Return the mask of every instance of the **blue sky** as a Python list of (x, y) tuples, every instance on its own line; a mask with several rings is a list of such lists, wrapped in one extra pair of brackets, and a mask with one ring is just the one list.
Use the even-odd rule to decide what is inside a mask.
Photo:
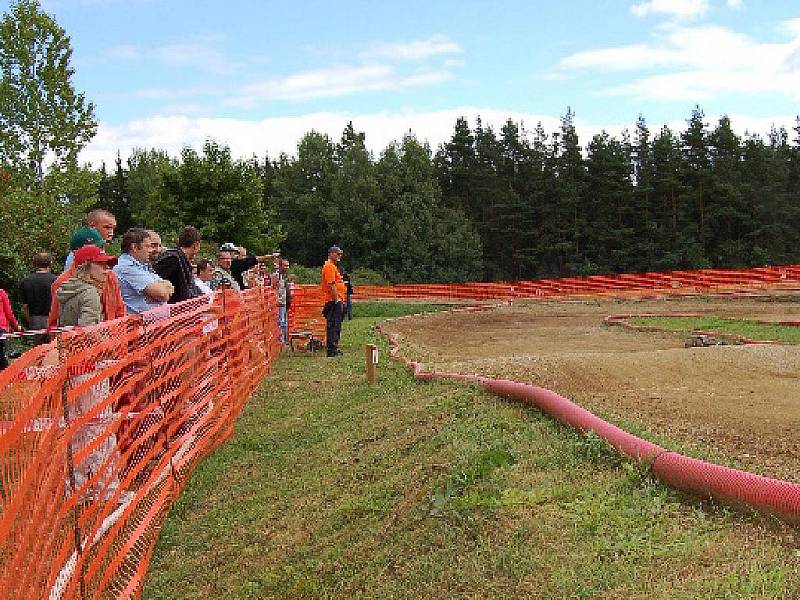
[[(337, 137), (351, 118), (376, 153), (409, 129), (435, 146), (448, 137), (458, 114), (499, 125), (507, 116), (533, 127), (539, 120), (551, 132), (569, 105), (575, 111), (583, 143), (603, 127), (615, 135), (643, 114), (654, 130), (665, 122), (679, 129), (697, 103), (711, 120), (728, 113), (737, 129), (764, 132), (773, 122), (791, 127), (800, 109), (800, 3), (796, 0), (543, 0), (486, 2), (438, 0), (393, 2), (327, 1), (43, 0), (43, 5), (70, 34), (74, 49), (75, 84), (97, 105), (98, 135), (83, 157), (94, 162), (137, 147), (161, 147), (176, 153), (184, 145), (198, 146), (208, 136), (229, 144), (236, 155), (292, 153), (301, 134), (313, 128)], [(4, 13), (9, 0), (0, 0)]]

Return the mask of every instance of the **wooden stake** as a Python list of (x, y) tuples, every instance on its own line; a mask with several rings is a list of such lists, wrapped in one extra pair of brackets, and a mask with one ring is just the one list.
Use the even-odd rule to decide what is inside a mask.
[(376, 379), (376, 368), (378, 360), (378, 353), (377, 346), (372, 344), (367, 344), (365, 353), (366, 363), (366, 369), (367, 381), (370, 383), (375, 383)]

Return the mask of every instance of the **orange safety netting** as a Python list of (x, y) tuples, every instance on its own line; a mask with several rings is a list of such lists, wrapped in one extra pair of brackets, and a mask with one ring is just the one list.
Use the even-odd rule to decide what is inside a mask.
[(318, 341), (324, 347), (326, 334), (326, 322), (322, 314), (322, 310), (324, 303), (323, 295), (319, 285), (295, 285), (292, 289), (291, 304), (288, 316), (288, 327), (290, 336), (296, 335), (311, 338)]
[(91, 327), (65, 332), (54, 342), (30, 350), (0, 374), (0, 455), (2, 459), (2, 483), (0, 501), (0, 598), (61, 598), (138, 597), (162, 523), (196, 464), (232, 434), (233, 424), (250, 395), (267, 373), (280, 348), (275, 297), (271, 288), (256, 288), (243, 293), (227, 291)]
[(637, 297), (661, 295), (690, 295), (694, 294), (747, 292), (766, 288), (790, 291), (800, 290), (800, 265), (790, 265), (743, 269), (708, 269), (689, 271), (674, 271), (663, 273), (640, 273), (566, 278), (551, 280), (546, 279), (500, 283), (430, 284), (418, 284), (383, 286), (355, 286), (354, 295), (358, 300), (381, 299), (462, 300), (507, 300), (518, 299), (613, 296), (618, 297)]
[[(276, 301), (272, 288), (256, 288), (241, 294), (229, 291), (83, 329), (64, 332), (53, 342), (30, 350), (0, 374), (0, 454), (2, 461), (0, 504), (0, 598), (57, 598), (138, 597), (162, 522), (197, 463), (231, 435), (235, 421), (254, 389), (268, 372), (280, 349)], [(752, 292), (763, 288), (800, 291), (800, 265), (751, 269), (682, 271), (498, 283), (356, 286), (357, 299), (508, 300), (519, 298), (678, 295), (702, 293)], [(324, 344), (325, 324), (321, 311), (323, 302), (318, 286), (295, 286), (289, 320), (290, 333), (309, 333)]]

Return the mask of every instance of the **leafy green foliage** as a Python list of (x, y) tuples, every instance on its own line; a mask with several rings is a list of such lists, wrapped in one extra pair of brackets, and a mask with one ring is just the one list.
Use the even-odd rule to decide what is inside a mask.
[(54, 254), (56, 267), (69, 251), (68, 242), (77, 222), (81, 222), (86, 209), (96, 200), (98, 177), (96, 172), (83, 169), (71, 169), (67, 171), (55, 171), (46, 176), (43, 183), (44, 189), (28, 188), (13, 181), (6, 186), (0, 186), (0, 231), (4, 232), (0, 239), (0, 286), (12, 293), (16, 291), (17, 284), (32, 268), (32, 259), (37, 252), (46, 251)]
[(259, 253), (274, 249), (283, 237), (273, 213), (263, 206), (263, 180), (254, 161), (233, 160), (229, 148), (208, 140), (204, 145), (202, 155), (187, 147), (182, 153), (181, 160), (175, 163), (156, 152), (138, 155), (131, 163), (131, 172), (138, 170), (141, 178), (159, 181), (159, 187), (136, 197), (132, 213), (136, 220), (157, 231), (176, 231), (186, 224), (193, 224), (201, 230), (205, 238), (218, 242), (233, 241)]
[(0, 165), (4, 164), (12, 169), (29, 184), (43, 188), (45, 175), (45, 163), (51, 163), (50, 170), (65, 170), (76, 167), (78, 152), (93, 136), (96, 130), (93, 105), (86, 102), (85, 96), (74, 89), (71, 79), (74, 71), (70, 65), (72, 50), (67, 33), (48, 15), (42, 11), (38, 0), (17, 0), (0, 21)]

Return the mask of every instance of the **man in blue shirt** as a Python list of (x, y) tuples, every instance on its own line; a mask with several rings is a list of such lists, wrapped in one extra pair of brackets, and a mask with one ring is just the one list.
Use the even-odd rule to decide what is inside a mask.
[(174, 290), (173, 286), (170, 282), (160, 278), (150, 267), (150, 257), (153, 250), (154, 241), (149, 231), (141, 228), (132, 228), (125, 233), (122, 238), (122, 254), (113, 270), (119, 282), (121, 294), (128, 314), (144, 312), (157, 306), (165, 304)]

